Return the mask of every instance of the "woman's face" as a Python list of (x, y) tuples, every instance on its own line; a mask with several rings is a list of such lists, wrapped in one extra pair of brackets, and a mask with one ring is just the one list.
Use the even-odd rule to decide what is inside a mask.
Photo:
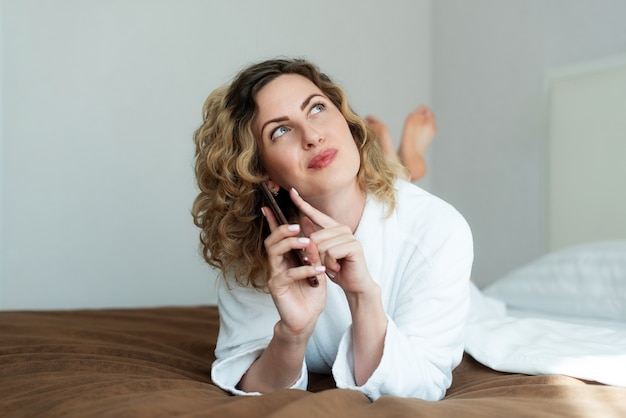
[(294, 186), (304, 198), (320, 197), (330, 193), (341, 192), (342, 188), (356, 186), (357, 182), (356, 176), (360, 166), (360, 156), (346, 120), (341, 112), (317, 86), (305, 77), (294, 74), (284, 74), (271, 81), (258, 92), (255, 99), (258, 109), (258, 113), (253, 125), (259, 146), (261, 159), (271, 180), (287, 190)]

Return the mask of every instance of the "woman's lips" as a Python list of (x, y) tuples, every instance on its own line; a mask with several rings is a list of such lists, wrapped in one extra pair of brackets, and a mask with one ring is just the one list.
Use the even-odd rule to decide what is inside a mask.
[(337, 153), (337, 149), (325, 149), (314, 156), (310, 161), (307, 168), (314, 169), (321, 169), (326, 167), (331, 164), (334, 160)]

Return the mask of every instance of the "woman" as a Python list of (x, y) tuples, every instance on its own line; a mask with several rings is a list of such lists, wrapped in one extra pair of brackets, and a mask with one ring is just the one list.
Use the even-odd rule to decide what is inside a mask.
[[(196, 176), (201, 191), (194, 202), (193, 213), (196, 225), (202, 229), (200, 236), (204, 259), (224, 273), (218, 289), (220, 329), (212, 372), (213, 382), (234, 394), (259, 394), (286, 388), (307, 389), (307, 372), (332, 373), (338, 387), (358, 390), (372, 399), (385, 395), (440, 399), (451, 382), (451, 371), (461, 361), (463, 331), (469, 305), (468, 284), (472, 260), (472, 236), (464, 219), (448, 204), (407, 182), (395, 179), (396, 167), (387, 159), (363, 121), (350, 110), (343, 91), (313, 65), (303, 60), (280, 59), (261, 62), (244, 69), (229, 86), (218, 89), (209, 96), (203, 110), (204, 122), (194, 135), (196, 146)], [(279, 225), (271, 211), (264, 205), (260, 185), (265, 180), (291, 219), (289, 225)], [(305, 250), (311, 265), (297, 266), (289, 254), (291, 250)], [(316, 276), (320, 286), (312, 287), (307, 279)]]

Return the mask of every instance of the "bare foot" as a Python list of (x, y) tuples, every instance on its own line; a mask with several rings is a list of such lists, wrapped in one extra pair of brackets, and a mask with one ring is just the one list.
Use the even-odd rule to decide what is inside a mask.
[(389, 160), (399, 164), (401, 163), (398, 155), (394, 147), (392, 139), (387, 127), (384, 122), (372, 115), (369, 115), (364, 118), (364, 121), (369, 128), (375, 133), (377, 140), (381, 148)]
[(411, 181), (415, 181), (423, 177), (426, 173), (426, 165), (423, 156), (431, 142), (436, 132), (435, 115), (428, 107), (421, 105), (407, 116), (402, 134), (399, 152), (399, 157), (404, 166), (410, 171)]

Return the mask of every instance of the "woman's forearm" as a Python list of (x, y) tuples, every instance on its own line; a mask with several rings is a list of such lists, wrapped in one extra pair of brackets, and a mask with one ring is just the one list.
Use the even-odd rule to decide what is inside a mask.
[(387, 326), (387, 318), (383, 308), (380, 291), (380, 288), (376, 285), (370, 292), (362, 294), (348, 296), (348, 301), (352, 315), (352, 329), (354, 364), (354, 375), (357, 386), (361, 386), (366, 383), (378, 366), (382, 357)]
[(303, 335), (295, 335), (284, 332), (279, 323), (275, 326), (272, 340), (259, 358), (253, 363), (238, 384), (238, 388), (246, 392), (255, 392), (266, 393), (291, 387), (300, 377), (307, 344), (311, 334)]

